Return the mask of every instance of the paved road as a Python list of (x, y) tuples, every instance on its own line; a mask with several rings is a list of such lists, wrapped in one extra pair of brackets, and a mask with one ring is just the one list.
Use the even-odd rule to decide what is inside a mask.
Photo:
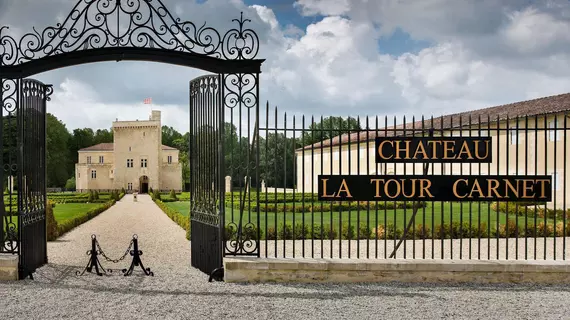
[[(207, 277), (189, 266), (190, 247), (183, 230), (174, 223), (146, 196), (139, 196), (139, 202), (134, 203), (129, 195), (102, 214), (48, 245), (50, 263), (36, 272), (35, 279), (9, 283), (0, 283), (0, 319), (249, 319), (515, 319), (562, 319), (570, 316), (570, 286), (533, 287), (529, 286), (453, 286), (389, 284), (357, 285), (306, 285), (274, 284), (252, 285), (207, 282)], [(88, 274), (78, 277), (74, 272), (82, 269), (88, 260), (85, 253), (88, 248), (91, 233), (96, 233), (106, 254), (114, 259), (123, 255), (133, 233), (139, 234), (143, 263), (155, 272), (155, 277), (145, 277), (138, 268), (133, 277), (124, 277), (117, 273), (101, 277)], [(106, 267), (125, 268), (131, 262), (129, 257), (117, 264), (102, 261)]]

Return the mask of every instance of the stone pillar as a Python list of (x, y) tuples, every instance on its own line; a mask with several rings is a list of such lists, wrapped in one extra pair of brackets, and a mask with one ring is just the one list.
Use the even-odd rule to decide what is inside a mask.
[(231, 176), (226, 176), (225, 179), (225, 192), (231, 192), (232, 188), (231, 181)]
[(266, 188), (265, 182), (263, 179), (261, 182), (261, 190), (259, 191), (265, 192)]

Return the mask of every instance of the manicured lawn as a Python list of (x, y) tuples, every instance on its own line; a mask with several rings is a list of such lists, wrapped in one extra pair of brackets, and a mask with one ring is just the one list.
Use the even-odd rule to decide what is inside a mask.
[[(267, 227), (278, 227), (285, 223), (290, 225), (303, 223), (308, 226), (315, 225), (332, 225), (337, 228), (344, 224), (350, 224), (356, 227), (360, 224), (368, 224), (372, 227), (379, 225), (390, 224), (402, 229), (412, 216), (413, 209), (379, 210), (357, 210), (337, 212), (308, 212), (295, 214), (291, 212), (283, 213), (264, 212), (261, 205), (260, 225), (263, 230)], [(474, 227), (485, 222), (492, 230), (496, 229), (497, 223), (506, 224), (507, 214), (494, 212), (488, 204), (472, 203), (470, 208), (469, 203), (443, 203), (437, 202), (432, 204), (428, 203), (426, 208), (419, 208), (415, 219), (415, 225), (424, 225), (431, 226), (458, 222), (469, 223)], [(189, 202), (185, 201), (167, 202), (164, 204), (186, 216), (189, 216)], [(226, 223), (239, 221), (239, 209), (226, 207)], [(508, 219), (518, 221), (519, 226), (525, 226), (527, 221), (530, 225), (534, 223), (534, 217), (528, 217), (526, 221), (524, 216), (516, 216), (509, 213)], [(250, 221), (257, 223), (256, 211), (246, 211), (243, 218), (245, 222)], [(536, 218), (537, 223), (542, 222), (544, 218)]]
[[(61, 223), (67, 220), (69, 220), (76, 216), (84, 214), (90, 210), (104, 205), (103, 203), (66, 203), (64, 204), (56, 204), (54, 211), (54, 215), (57, 222)], [(12, 216), (12, 222), (17, 225), (18, 217), (16, 216)]]
[(71, 219), (75, 216), (85, 213), (92, 209), (104, 205), (101, 203), (66, 203), (64, 204), (56, 204), (55, 208), (53, 208), (55, 218), (57, 222), (62, 222)]

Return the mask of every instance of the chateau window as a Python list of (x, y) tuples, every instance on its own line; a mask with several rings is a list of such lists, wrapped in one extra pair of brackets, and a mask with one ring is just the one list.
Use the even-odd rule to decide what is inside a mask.
[(78, 178), (80, 178), (80, 173), (78, 173)]
[(132, 183), (128, 183), (127, 188), (128, 190), (132, 190), (133, 186), (133, 184)]
[(556, 191), (557, 191), (561, 190), (562, 184), (561, 177), (559, 176), (557, 172), (553, 172), (552, 175), (553, 190)]
[(133, 163), (133, 159), (127, 159), (127, 167), (133, 167), (134, 161)]
[(104, 163), (104, 156), (99, 156), (99, 162), (100, 164)]
[(129, 151), (131, 151), (131, 147), (129, 147)]
[(146, 132), (143, 132), (143, 138), (145, 136)]
[(87, 156), (87, 164), (91, 164), (91, 156)]
[(555, 131), (556, 124), (556, 120), (552, 120), (551, 122), (550, 120), (548, 127), (553, 130), (549, 130), (549, 141), (558, 141), (560, 140), (560, 136), (556, 134), (556, 129)]
[(146, 168), (147, 166), (147, 159), (141, 159), (141, 167), (142, 167)]
[(172, 156), (167, 156), (167, 160), (168, 164), (171, 164), (172, 162)]
[(510, 143), (511, 145), (515, 145), (518, 144), (518, 133), (516, 129), (516, 127), (511, 127), (509, 133), (510, 131)]
[(91, 173), (91, 175), (92, 179), (96, 179), (96, 170), (92, 170)]

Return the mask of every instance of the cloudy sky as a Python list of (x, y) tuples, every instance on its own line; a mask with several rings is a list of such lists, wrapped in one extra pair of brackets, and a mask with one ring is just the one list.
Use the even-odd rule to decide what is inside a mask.
[[(221, 31), (233, 26), (231, 22), (242, 10), (260, 36), (262, 49), (259, 57), (267, 59), (262, 67), (261, 86), (261, 100), (290, 115), (395, 116), (429, 116), (480, 108), (556, 94), (570, 92), (570, 0), (560, 0), (242, 0), (162, 0), (173, 14), (201, 25), (205, 22)], [(147, 96), (153, 99), (153, 107), (162, 110), (164, 123), (184, 132), (188, 130), (188, 82), (204, 71), (156, 63), (134, 62), (104, 62), (66, 68), (39, 74), (35, 78), (54, 85), (55, 92), (48, 108), (71, 129), (80, 127), (109, 128), (113, 119), (127, 120), (148, 118), (151, 107), (142, 103)], [(0, 25), (9, 25), (12, 34), (31, 31), (32, 25), (40, 29), (62, 21), (77, 0), (0, 0)]]

